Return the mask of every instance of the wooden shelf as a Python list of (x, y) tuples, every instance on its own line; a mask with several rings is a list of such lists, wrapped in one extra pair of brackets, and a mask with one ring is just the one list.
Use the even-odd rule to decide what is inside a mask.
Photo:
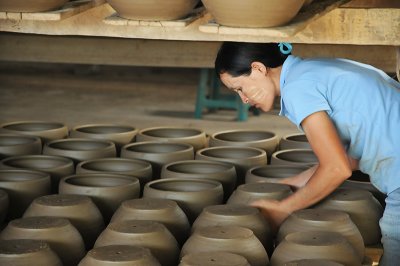
[(115, 18), (115, 10), (105, 3), (101, 4), (103, 0), (95, 0), (91, 3), (98, 3), (89, 9), (83, 10), (65, 19), (66, 15), (61, 20), (33, 20), (4, 17), (0, 21), (0, 31), (7, 32), (52, 35), (63, 35), (101, 37), (112, 37), (136, 39), (160, 40), (197, 41), (215, 42), (226, 41), (269, 42), (285, 41), (294, 43), (317, 44), (342, 44), (365, 45), (385, 45), (400, 46), (400, 8), (373, 8), (333, 7), (341, 1), (326, 0), (322, 2), (332, 4), (313, 12), (305, 12), (293, 21), (291, 25), (285, 26), (281, 30), (267, 29), (260, 29), (256, 32), (252, 32), (252, 29), (244, 29), (234, 33), (225, 31), (220, 26), (218, 33), (206, 32), (200, 30), (213, 19), (209, 13), (204, 13), (182, 26), (182, 21), (176, 21), (171, 24), (151, 23), (147, 25), (143, 22), (131, 21), (126, 22)]

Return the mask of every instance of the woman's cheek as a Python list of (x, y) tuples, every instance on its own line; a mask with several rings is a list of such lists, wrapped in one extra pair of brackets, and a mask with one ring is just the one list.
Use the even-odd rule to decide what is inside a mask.
[(248, 97), (250, 101), (250, 102), (255, 103), (261, 102), (265, 99), (266, 93), (266, 92), (265, 88), (250, 87), (246, 92), (247, 99)]

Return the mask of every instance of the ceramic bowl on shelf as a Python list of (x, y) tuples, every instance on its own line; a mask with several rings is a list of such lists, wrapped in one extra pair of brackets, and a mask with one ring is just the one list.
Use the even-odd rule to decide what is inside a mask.
[(168, 1), (158, 0), (107, 0), (107, 3), (117, 11), (118, 15), (122, 17), (127, 19), (138, 20), (148, 20), (152, 21), (169, 20), (174, 20), (181, 19), (188, 15), (194, 8), (199, 1), (200, 0), (172, 0)]
[(262, 166), (257, 166), (252, 168), (247, 171), (245, 179), (245, 183), (256, 183), (260, 182), (277, 183), (281, 180), (285, 178), (294, 176), (308, 169), (308, 166), (286, 165), (264, 165)]
[(311, 149), (291, 149), (289, 150), (281, 150), (276, 152), (272, 154), (271, 161), (271, 165), (293, 165), (310, 167), (316, 164), (318, 164), (318, 159), (314, 153)]
[(0, 159), (2, 159), (13, 156), (26, 155), (36, 155), (41, 154), (42, 150), (42, 142), (40, 138), (35, 136), (22, 135), (14, 134), (10, 134), (0, 133)]
[(284, 25), (293, 19), (300, 10), (304, 3), (304, 0), (272, 0), (268, 1), (260, 0), (252, 0), (248, 1), (236, 0), (201, 0), (206, 8), (220, 25), (234, 27), (252, 27), (257, 28), (272, 27)]
[(246, 258), (240, 255), (234, 253), (221, 251), (214, 251), (216, 252), (210, 251), (212, 252), (202, 252), (189, 254), (184, 256), (181, 260), (179, 266), (233, 266), (231, 265), (238, 266), (250, 266), (250, 265)]
[[(0, 126), (1, 130), (5, 132), (5, 133), (9, 133), (27, 135), (40, 137), (44, 143), (54, 140), (66, 138), (68, 135), (68, 128), (65, 124), (57, 122), (43, 121), (19, 121), (17, 122), (5, 123)], [(35, 1), (33, 2), (39, 2), (43, 3), (47, 1)], [(47, 2), (52, 2), (51, 0)], [(24, 4), (26, 3), (24, 0)], [(65, 0), (62, 1), (66, 2)]]
[(299, 149), (311, 149), (311, 147), (305, 134), (303, 133), (296, 133), (292, 134), (288, 134), (282, 137), (279, 142), (279, 150)]

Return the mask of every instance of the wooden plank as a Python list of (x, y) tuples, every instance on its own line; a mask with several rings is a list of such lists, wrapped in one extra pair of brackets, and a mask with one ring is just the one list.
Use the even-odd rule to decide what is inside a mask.
[(44, 12), (31, 12), (33, 13), (26, 12), (14, 13), (4, 12), (0, 12), (0, 19), (4, 19), (4, 13), (6, 13), (5, 18), (9, 19), (20, 20), (46, 21), (56, 21), (65, 19), (83, 12), (89, 9), (102, 4), (105, 3), (105, 0), (79, 0), (77, 1), (72, 1), (65, 4), (64, 6), (57, 10)]
[(320, 1), (315, 1), (313, 2), (298, 13), (294, 19), (286, 25), (282, 26), (267, 28), (249, 28), (231, 27), (220, 25), (213, 20), (209, 21), (207, 24), (199, 26), (199, 30), (209, 33), (229, 34), (234, 35), (257, 35), (279, 37), (287, 37), (294, 36), (298, 32), (305, 28), (309, 24), (314, 21), (323, 16), (332, 10), (336, 8), (345, 3), (349, 2), (351, 0), (322, 0)]
[[(17, 61), (63, 63), (93, 64), (108, 65), (152, 66), (169, 67), (213, 68), (215, 57), (222, 42), (183, 41), (163, 40), (126, 39), (120, 38), (86, 37), (72, 36), (53, 36), (5, 33), (0, 33), (0, 60), (7, 61)], [(338, 57), (350, 59), (373, 65), (389, 73), (396, 73), (396, 47), (392, 46), (342, 45), (326, 45), (294, 44), (293, 53), (303, 57)]]
[(153, 27), (185, 27), (205, 14), (205, 9), (202, 7), (194, 10), (186, 17), (182, 19), (174, 20), (165, 20), (155, 21), (139, 20), (127, 19), (120, 17), (115, 13), (107, 17), (102, 21), (106, 24), (117, 26), (124, 26), (128, 25), (132, 26)]

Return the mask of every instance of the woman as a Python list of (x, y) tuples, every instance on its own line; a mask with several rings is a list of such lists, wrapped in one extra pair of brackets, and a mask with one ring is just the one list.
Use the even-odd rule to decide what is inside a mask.
[(372, 184), (387, 195), (386, 206), (383, 217), (380, 221), (384, 254), (381, 260), (381, 265), (397, 265), (400, 261), (400, 84), (388, 76), (384, 72), (367, 65), (344, 59), (303, 59), (291, 55), (291, 45), (287, 43), (243, 43), (225, 42), (220, 49), (215, 62), (215, 68), (222, 82), (230, 89), (238, 93), (243, 101), (264, 111), (271, 110), (275, 97), (281, 96), (281, 108), (280, 115), (285, 116), (305, 133), (310, 144), (319, 161), (318, 165), (296, 176), (287, 179), (282, 182), (297, 188), (296, 192), (282, 201), (260, 200), (252, 204), (261, 209), (263, 213), (276, 228), (293, 212), (313, 205), (331, 193), (352, 174), (353, 170), (359, 169), (370, 176)]

